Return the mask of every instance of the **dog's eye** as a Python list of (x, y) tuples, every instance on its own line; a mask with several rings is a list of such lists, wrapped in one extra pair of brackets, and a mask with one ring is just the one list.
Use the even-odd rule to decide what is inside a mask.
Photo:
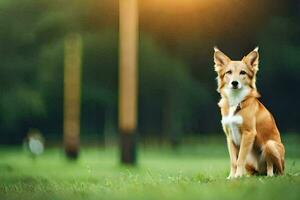
[(225, 73), (230, 75), (231, 73), (232, 75), (232, 71), (230, 70)]
[(245, 75), (246, 73), (247, 72), (242, 70), (240, 73), (240, 75)]

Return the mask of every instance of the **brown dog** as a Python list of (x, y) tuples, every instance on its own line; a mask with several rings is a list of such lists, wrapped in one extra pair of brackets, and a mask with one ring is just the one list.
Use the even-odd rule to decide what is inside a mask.
[(273, 177), (273, 174), (282, 175), (284, 172), (284, 158), (285, 150), (281, 140), (280, 135), (272, 115), (263, 105), (258, 99), (259, 95), (256, 88), (256, 74), (258, 70), (259, 57), (258, 48), (255, 49), (246, 56), (240, 61), (233, 61), (218, 49), (214, 48), (214, 54), (215, 70), (218, 75), (218, 91), (221, 95), (221, 99), (218, 105), (220, 106), (222, 117), (222, 126), (227, 138), (227, 144), (229, 152), (231, 164), (231, 169), (228, 178), (237, 178), (245, 175), (247, 171), (251, 174), (266, 174)]

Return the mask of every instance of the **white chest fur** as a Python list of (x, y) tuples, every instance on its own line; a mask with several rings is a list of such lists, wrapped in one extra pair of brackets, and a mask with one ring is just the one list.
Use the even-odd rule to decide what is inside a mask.
[(235, 144), (238, 145), (240, 145), (241, 139), (240, 128), (239, 128), (240, 126), (243, 122), (243, 118), (239, 115), (235, 115), (235, 113), (234, 113), (237, 108), (237, 106), (231, 106), (229, 110), (229, 112), (227, 116), (223, 116), (222, 121), (221, 120), (223, 127), (224, 125), (229, 132), (230, 136)]

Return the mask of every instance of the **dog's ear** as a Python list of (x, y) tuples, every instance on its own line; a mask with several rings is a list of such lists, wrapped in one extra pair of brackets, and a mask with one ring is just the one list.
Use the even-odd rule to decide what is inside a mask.
[(231, 61), (229, 57), (227, 56), (216, 47), (214, 47), (214, 59), (215, 67), (215, 71), (218, 72), (220, 71), (222, 67), (226, 65)]
[(253, 71), (257, 71), (258, 70), (259, 58), (258, 47), (257, 47), (246, 56), (242, 59), (247, 65), (252, 67), (255, 70)]

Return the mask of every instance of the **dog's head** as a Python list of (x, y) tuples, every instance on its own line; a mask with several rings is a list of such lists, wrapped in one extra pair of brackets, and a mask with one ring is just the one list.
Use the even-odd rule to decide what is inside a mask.
[(241, 90), (247, 88), (256, 90), (256, 74), (258, 70), (259, 57), (258, 46), (246, 56), (244, 56), (242, 60), (238, 61), (233, 61), (227, 56), (217, 48), (215, 46), (214, 51), (214, 61), (215, 65), (214, 66), (216, 71), (218, 75), (217, 79), (218, 83), (218, 87), (217, 91), (221, 94), (223, 89), (232, 90), (236, 91)]

